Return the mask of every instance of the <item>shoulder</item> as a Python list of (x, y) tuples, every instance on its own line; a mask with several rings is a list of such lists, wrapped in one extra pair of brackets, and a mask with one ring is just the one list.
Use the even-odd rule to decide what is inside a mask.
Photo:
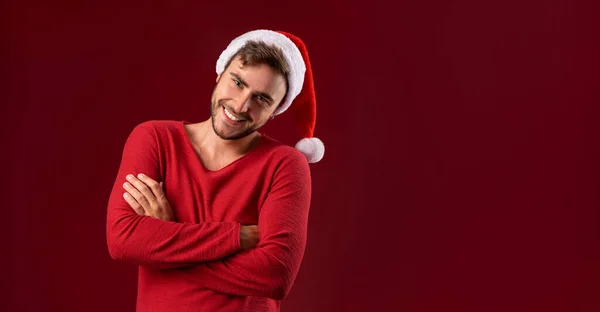
[(134, 126), (130, 132), (127, 140), (128, 144), (132, 144), (138, 146), (154, 147), (163, 146), (165, 142), (172, 141), (175, 133), (177, 133), (178, 128), (177, 127), (180, 121), (164, 120), (148, 120), (140, 123)]
[(264, 147), (265, 153), (264, 157), (267, 159), (267, 163), (279, 169), (292, 169), (305, 171), (309, 171), (309, 165), (307, 159), (300, 151), (293, 147), (282, 143), (263, 134), (263, 138), (266, 142)]
[(182, 121), (168, 120), (148, 120), (150, 121), (145, 121), (135, 126), (134, 130), (138, 129), (146, 131), (161, 132), (177, 129), (177, 127), (181, 125)]
[(177, 132), (182, 125), (182, 121), (168, 120), (150, 120), (137, 124), (132, 130), (130, 136), (141, 136), (152, 137), (156, 139), (161, 139), (168, 138), (172, 137), (172, 134)]
[(266, 170), (267, 176), (270, 177), (269, 182), (271, 186), (271, 191), (276, 190), (293, 189), (293, 192), (305, 192), (311, 188), (311, 174), (308, 162), (306, 158), (300, 151), (293, 147), (274, 140), (267, 137), (263, 150), (264, 150), (261, 163), (262, 170)]

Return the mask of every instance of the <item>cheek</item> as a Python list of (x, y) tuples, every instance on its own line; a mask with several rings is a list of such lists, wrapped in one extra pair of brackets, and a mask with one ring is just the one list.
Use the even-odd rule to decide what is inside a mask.
[(255, 121), (257, 123), (262, 124), (266, 123), (268, 121), (271, 114), (264, 112), (259, 115), (255, 116), (254, 122)]
[(216, 90), (217, 90), (216, 94), (221, 98), (230, 98), (235, 96), (237, 92), (236, 88), (238, 87), (236, 86), (232, 87), (232, 86), (225, 84), (218, 86)]
[(215, 89), (216, 93), (218, 94), (222, 94), (228, 87), (226, 81), (220, 81), (216, 84)]

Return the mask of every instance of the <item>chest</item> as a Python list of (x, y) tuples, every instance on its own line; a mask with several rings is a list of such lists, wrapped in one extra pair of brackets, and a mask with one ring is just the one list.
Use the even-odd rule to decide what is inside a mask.
[(205, 151), (203, 151), (197, 146), (193, 145), (192, 148), (194, 151), (198, 160), (207, 170), (212, 171), (217, 171), (222, 169), (226, 167), (240, 158), (244, 155), (228, 155), (216, 157), (209, 157)]
[(257, 224), (261, 208), (268, 195), (270, 182), (269, 174), (259, 167), (251, 166), (240, 166), (230, 167), (214, 172), (207, 172), (201, 169), (200, 165), (196, 163), (191, 165), (187, 162), (177, 161), (166, 167), (165, 184), (165, 193), (174, 211), (177, 222), (188, 222), (193, 223), (206, 222), (233, 221), (243, 224)]

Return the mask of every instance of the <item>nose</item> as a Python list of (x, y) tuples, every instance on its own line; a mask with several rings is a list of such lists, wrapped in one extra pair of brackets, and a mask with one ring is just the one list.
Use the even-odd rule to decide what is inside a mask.
[(250, 92), (242, 92), (233, 104), (233, 108), (235, 109), (237, 113), (243, 113), (247, 112), (249, 105), (250, 107), (252, 95)]

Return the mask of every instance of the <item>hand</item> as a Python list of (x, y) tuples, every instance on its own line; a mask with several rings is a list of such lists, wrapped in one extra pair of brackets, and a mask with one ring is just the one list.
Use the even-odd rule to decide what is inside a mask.
[(123, 186), (126, 191), (123, 195), (126, 201), (138, 215), (144, 215), (167, 221), (174, 221), (173, 211), (162, 189), (162, 182), (159, 184), (154, 180), (141, 173), (136, 177), (130, 174), (126, 177), (129, 182), (125, 182)]
[(259, 231), (258, 226), (254, 225), (247, 226), (243, 225), (241, 226), (240, 235), (240, 241), (241, 249), (243, 250), (247, 250), (256, 247), (257, 244), (259, 240)]

